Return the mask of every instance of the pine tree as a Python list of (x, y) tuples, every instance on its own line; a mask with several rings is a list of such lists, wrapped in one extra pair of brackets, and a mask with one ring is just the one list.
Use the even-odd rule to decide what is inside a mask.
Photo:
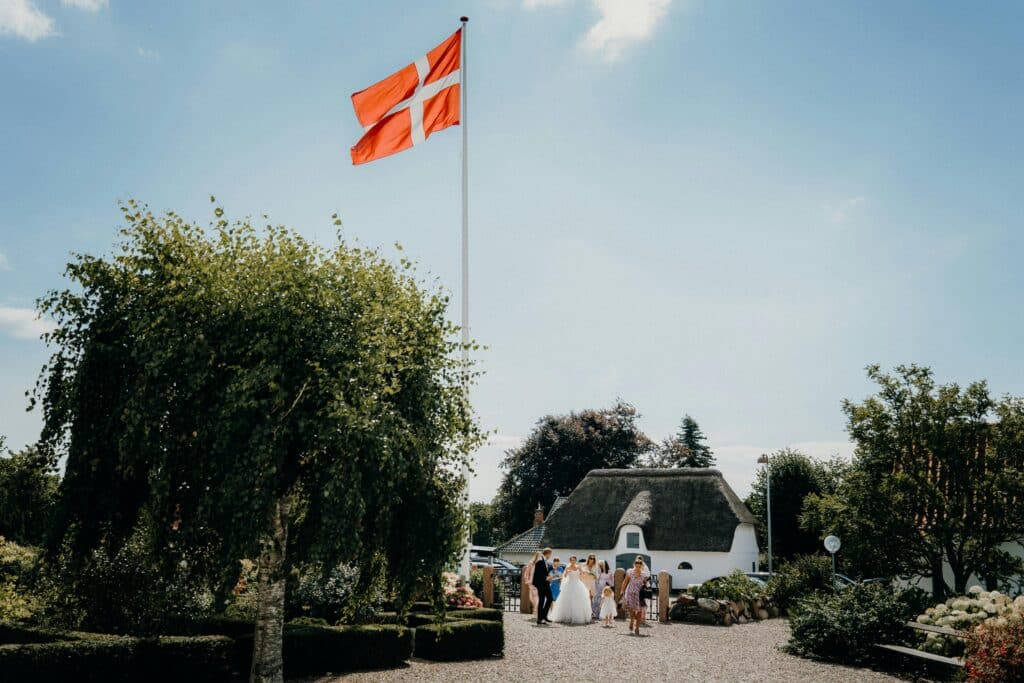
[(649, 465), (655, 467), (712, 467), (716, 462), (712, 451), (705, 443), (706, 437), (695, 420), (687, 413), (681, 422), (679, 431), (674, 435), (663, 440), (649, 460)]

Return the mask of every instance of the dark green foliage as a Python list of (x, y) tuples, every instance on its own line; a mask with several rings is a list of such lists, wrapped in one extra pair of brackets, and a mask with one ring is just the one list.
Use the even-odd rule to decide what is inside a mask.
[[(1016, 397), (991, 398), (986, 382), (975, 382), (963, 388), (955, 384), (937, 385), (930, 369), (914, 365), (896, 367), (894, 374), (886, 374), (877, 366), (868, 367), (868, 377), (877, 384), (877, 393), (858, 403), (847, 400), (844, 405), (850, 437), (856, 444), (853, 466), (836, 493), (809, 498), (806, 522), (843, 538), (843, 553), (862, 574), (883, 576), (904, 575), (932, 576), (935, 600), (942, 600), (950, 589), (962, 595), (972, 574), (977, 573), (990, 589), (998, 587), (1007, 577), (1024, 572), (1022, 562), (1001, 549), (1002, 544), (1024, 537), (1024, 399)], [(942, 577), (942, 564), (947, 563), (954, 582), (950, 587)]]
[(503, 621), (503, 610), (495, 608), (461, 608), (459, 609), (451, 609), (446, 612), (447, 619)]
[(504, 637), (503, 622), (486, 620), (458, 620), (439, 624), (421, 626), (416, 629), (415, 646), (415, 655), (420, 658), (435, 661), (450, 661), (479, 659), (502, 655), (504, 648)]
[(758, 521), (759, 544), (761, 548), (767, 548), (766, 527), (767, 470), (771, 472), (771, 496), (773, 535), (772, 549), (774, 558), (783, 560), (818, 552), (822, 549), (821, 541), (825, 537), (815, 528), (805, 528), (801, 526), (801, 516), (804, 510), (804, 502), (810, 495), (830, 493), (835, 490), (843, 465), (840, 460), (820, 461), (814, 460), (799, 451), (786, 448), (771, 454), (768, 469), (759, 468), (746, 503)]
[(639, 415), (634, 407), (622, 401), (608, 409), (589, 410), (557, 416), (551, 415), (541, 418), (527, 440), (518, 448), (507, 451), (502, 463), (505, 473), (494, 501), (494, 519), (503, 540), (530, 527), (538, 504), (548, 511), (556, 496), (569, 494), (592, 469), (636, 467), (641, 456), (649, 451), (651, 443), (637, 425)]
[(701, 597), (739, 602), (744, 601), (750, 601), (765, 597), (765, 587), (751, 580), (740, 570), (734, 570), (728, 576), (716, 578), (704, 582), (692, 589), (692, 595), (697, 598)]
[(791, 638), (785, 649), (794, 654), (836, 662), (856, 664), (869, 663), (876, 655), (875, 643), (902, 644), (905, 640), (906, 607), (887, 586), (856, 584), (840, 591), (813, 593), (798, 602), (790, 611)]
[[(477, 598), (483, 600), (483, 582), (483, 570), (471, 570), (470, 579), (470, 587)], [(502, 604), (503, 600), (503, 584), (498, 578), (496, 572), (493, 583), (493, 604)]]
[(831, 562), (830, 558), (813, 555), (802, 555), (783, 565), (767, 584), (767, 591), (774, 604), (786, 612), (801, 599), (809, 596), (813, 593), (823, 591), (830, 592), (834, 590)]
[(424, 625), (433, 624), (437, 621), (437, 617), (434, 613), (418, 612), (412, 612), (407, 615), (405, 622), (410, 628), (417, 628)]
[(373, 616), (370, 623), (383, 624), (402, 624), (404, 623), (397, 612), (376, 612)]
[(409, 612), (423, 612), (432, 613), (436, 610), (432, 603), (423, 601), (418, 601), (411, 604), (409, 608)]
[[(395, 625), (358, 625), (329, 627), (286, 624), (284, 634), (284, 649), (285, 673), (287, 678), (330, 673), (337, 674), (360, 670), (392, 668), (409, 659), (413, 651), (413, 630)], [(253, 638), (250, 634), (236, 639), (236, 671), (248, 672), (251, 665)]]
[(168, 624), (165, 633), (173, 635), (222, 635), (232, 638), (237, 638), (243, 636), (251, 636), (255, 629), (254, 619), (242, 619), (218, 615), (205, 617), (201, 619), (180, 619)]
[(685, 415), (680, 424), (679, 431), (674, 435), (665, 439), (655, 449), (648, 461), (649, 466), (661, 468), (672, 467), (713, 467), (716, 461), (713, 452), (706, 444), (706, 437), (695, 420), (689, 415)]
[(0, 536), (23, 545), (41, 545), (51, 525), (60, 480), (47, 461), (34, 447), (5, 456), (0, 456)]
[(13, 644), (40, 643), (47, 643), (67, 639), (67, 632), (54, 629), (34, 627), (17, 624), (10, 622), (0, 622), (0, 645)]
[(472, 502), (470, 507), (471, 541), (473, 545), (488, 546), (496, 545), (506, 539), (499, 537), (495, 526), (494, 511), (494, 504), (483, 502)]
[(0, 680), (62, 683), (69, 681), (128, 683), (143, 681), (158, 683), (175, 683), (186, 681), (218, 683), (229, 679), (233, 641), (223, 636), (136, 638), (72, 632), (56, 634), (52, 632), (21, 633), (23, 641), (36, 636), (49, 638), (47, 642), (0, 645)]

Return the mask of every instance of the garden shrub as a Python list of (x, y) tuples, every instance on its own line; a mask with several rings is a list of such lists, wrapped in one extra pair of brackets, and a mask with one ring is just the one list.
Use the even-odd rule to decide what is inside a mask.
[(415, 639), (415, 656), (434, 661), (450, 661), (479, 659), (502, 655), (504, 648), (504, 631), (502, 622), (479, 620), (459, 620), (417, 627)]
[(721, 600), (729, 600), (737, 602), (744, 601), (751, 601), (765, 597), (764, 587), (748, 578), (741, 570), (735, 570), (728, 575), (706, 581), (691, 589), (693, 596), (699, 598), (709, 598)]
[[(371, 669), (392, 668), (409, 659), (413, 651), (413, 634), (411, 629), (395, 625), (352, 625), (329, 627), (286, 624), (284, 631), (284, 659), (286, 677), (293, 677)], [(235, 639), (235, 669), (246, 674), (251, 667), (253, 644), (253, 633)]]
[(875, 653), (874, 643), (901, 644), (904, 640), (906, 615), (904, 606), (889, 588), (877, 585), (855, 584), (842, 591), (813, 593), (790, 608), (791, 638), (785, 649), (795, 655), (837, 662), (860, 664), (871, 660)]
[(969, 680), (981, 683), (1004, 683), (1024, 681), (1024, 619), (1013, 617), (1008, 619), (994, 620), (980, 625), (967, 641), (965, 657), (965, 669)]
[(471, 608), (484, 606), (482, 601), (474, 595), (472, 588), (468, 585), (464, 584), (461, 579), (457, 574), (450, 572), (444, 572), (442, 575), (442, 586), (445, 603), (449, 608), (458, 607)]
[[(62, 683), (69, 681), (116, 683), (133, 683), (137, 681), (168, 683), (182, 681), (215, 683), (226, 680), (230, 674), (232, 640), (223, 636), (139, 638), (72, 632), (59, 634), (60, 640), (0, 645), (0, 680)], [(55, 637), (53, 632), (26, 629), (21, 632), (21, 637)]]
[(502, 621), (503, 617), (503, 610), (495, 608), (485, 608), (481, 607), (477, 608), (453, 609), (446, 612), (447, 619), (462, 620), (477, 620)]
[(0, 621), (26, 621), (32, 619), (42, 612), (43, 604), (33, 589), (33, 574), (40, 551), (33, 547), (19, 545), (0, 536)]
[[(926, 609), (915, 618), (918, 623), (949, 628), (968, 632), (987, 623), (1003, 624), (1009, 619), (1024, 619), (1024, 596), (1013, 599), (997, 591), (983, 591), (980, 587), (974, 586), (969, 590), (967, 595), (952, 597), (944, 602)], [(933, 633), (928, 633), (920, 645), (922, 650), (945, 656), (961, 656), (964, 652), (965, 642), (957, 637)]]
[(797, 558), (780, 568), (779, 572), (770, 578), (765, 589), (775, 605), (786, 612), (801, 599), (820, 591), (832, 592), (834, 587), (831, 562), (829, 558), (820, 556), (806, 555)]
[(383, 612), (376, 612), (370, 621), (371, 623), (382, 624), (402, 624), (405, 622), (400, 617), (400, 616), (397, 612), (389, 611)]
[(421, 626), (437, 623), (437, 615), (433, 613), (414, 612), (407, 615), (405, 623), (411, 628), (417, 628)]
[[(470, 586), (475, 596), (482, 601), (484, 597), (484, 589), (483, 569), (472, 570), (470, 577)], [(493, 604), (502, 604), (503, 598), (502, 588), (503, 584), (495, 571), (493, 583)]]

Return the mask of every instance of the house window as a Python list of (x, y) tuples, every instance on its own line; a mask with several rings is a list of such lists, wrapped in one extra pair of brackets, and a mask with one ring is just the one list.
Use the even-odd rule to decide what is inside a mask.
[(639, 532), (627, 532), (627, 548), (640, 548), (640, 536)]
[(693, 568), (691, 563), (684, 561), (680, 563), (679, 564), (677, 568), (677, 569), (682, 570), (692, 570)]

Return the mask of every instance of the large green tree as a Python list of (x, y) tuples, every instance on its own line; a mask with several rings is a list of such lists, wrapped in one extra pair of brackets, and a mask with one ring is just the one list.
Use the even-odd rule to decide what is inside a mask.
[[(39, 453), (38, 449), (30, 447), (19, 452), (13, 452), (6, 456), (0, 456), (0, 536), (24, 545), (40, 545), (50, 529), (59, 480), (58, 476)], [(0, 438), (0, 449), (4, 444)]]
[(100, 549), (113, 557), (142, 522), (151, 525), (153, 553), (166, 563), (180, 565), (188, 548), (192, 570), (226, 588), (236, 581), (239, 558), (258, 558), (258, 604), (251, 681), (283, 681), (282, 636), (287, 572), (293, 563), (312, 563), (328, 572), (343, 561), (356, 565), (363, 586), (383, 580), (406, 602), (424, 576), (438, 575), (456, 553), (466, 521), (458, 503), (465, 484), (458, 471), (466, 455), (481, 439), (466, 398), (468, 367), (462, 365), (453, 327), (446, 320), (447, 296), (423, 287), (407, 260), (395, 265), (374, 252), (343, 242), (324, 250), (281, 226), (256, 229), (246, 220), (229, 223), (218, 206), (210, 228), (199, 227), (170, 212), (158, 215), (130, 201), (122, 207), (127, 226), (113, 257), (77, 256), (66, 268), (74, 287), (51, 293), (39, 303), (59, 324), (47, 339), (56, 350), (43, 371), (37, 397), (44, 411), (43, 453), (52, 460), (67, 455), (59, 513), (66, 535), (56, 546), (79, 558)]
[(521, 446), (507, 452), (502, 464), (505, 471), (494, 502), (496, 525), (504, 539), (531, 526), (537, 505), (548, 511), (556, 496), (570, 493), (591, 470), (605, 468), (628, 468), (636, 466), (653, 445), (636, 424), (640, 415), (632, 405), (619, 401), (612, 408), (582, 411), (565, 415), (550, 415), (540, 419), (533, 431)]
[(648, 465), (654, 467), (712, 467), (716, 461), (712, 450), (706, 445), (706, 437), (694, 418), (687, 414), (682, 420), (677, 433), (665, 439), (655, 447), (649, 458)]
[(766, 549), (767, 499), (768, 479), (770, 475), (771, 493), (772, 550), (774, 558), (788, 560), (800, 555), (811, 554), (822, 551), (821, 539), (816, 529), (809, 529), (801, 527), (801, 517), (806, 499), (812, 495), (829, 493), (835, 490), (842, 466), (839, 460), (818, 461), (797, 450), (786, 448), (768, 455), (768, 465), (758, 469), (748, 497), (745, 502), (758, 520), (758, 531), (761, 547)]
[(483, 502), (472, 502), (469, 506), (471, 529), (471, 540), (473, 545), (486, 546), (493, 546), (505, 539), (498, 537), (495, 527), (494, 512), (494, 504)]
[[(897, 367), (891, 375), (874, 366), (868, 367), (868, 377), (878, 385), (877, 393), (861, 402), (844, 401), (849, 433), (856, 445), (853, 466), (835, 494), (809, 499), (806, 522), (843, 537), (843, 552), (860, 565), (885, 575), (918, 575), (932, 578), (935, 598), (941, 598), (951, 589), (962, 594), (972, 573), (978, 575), (992, 587), (1007, 576), (1022, 571), (1021, 561), (1002, 550), (1001, 545), (1024, 540), (1024, 401), (1016, 397), (992, 398), (985, 382), (975, 382), (963, 388), (955, 384), (937, 385), (930, 369), (914, 365)], [(952, 571), (952, 586), (944, 579), (943, 563)]]

